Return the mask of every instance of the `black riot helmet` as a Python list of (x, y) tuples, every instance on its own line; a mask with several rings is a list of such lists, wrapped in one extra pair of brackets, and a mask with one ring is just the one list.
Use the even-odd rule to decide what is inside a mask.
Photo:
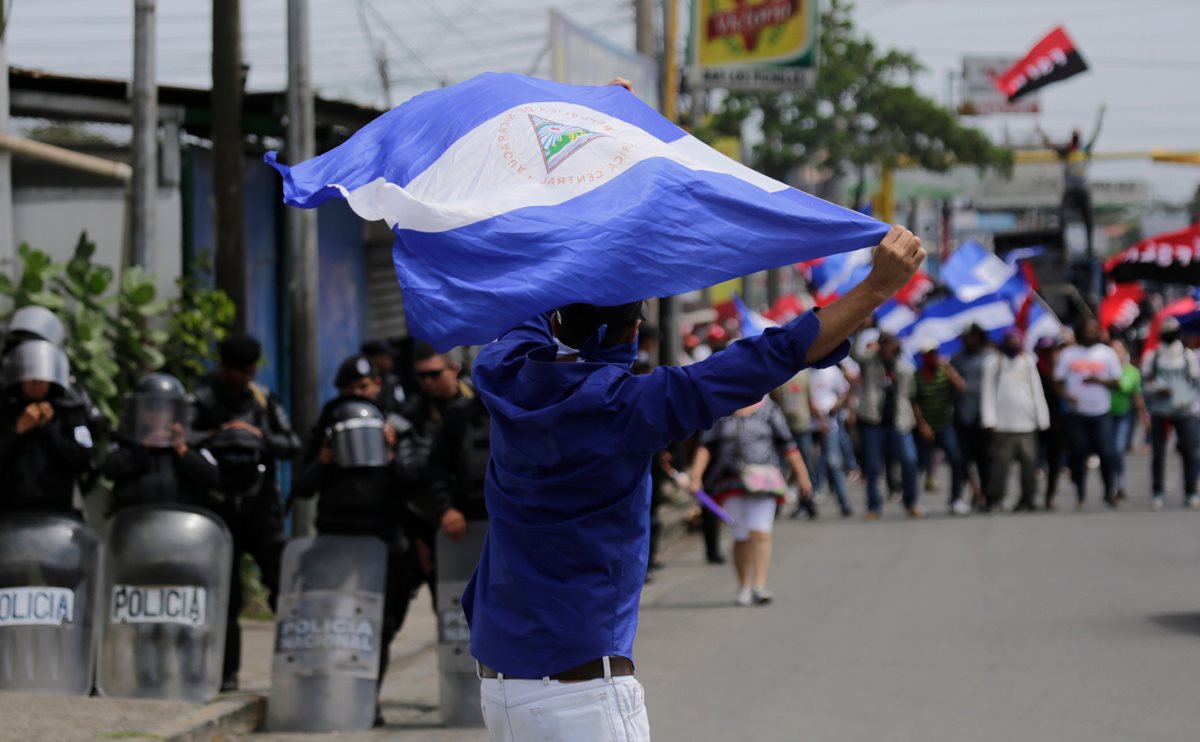
[(337, 405), (333, 411), (332, 420), (328, 433), (335, 460), (339, 466), (347, 468), (360, 467), (377, 467), (386, 466), (388, 462), (386, 441), (384, 436), (385, 418), (378, 408), (366, 399), (350, 398)]
[(36, 305), (27, 305), (15, 311), (10, 320), (5, 335), (4, 351), (7, 353), (22, 343), (29, 340), (44, 340), (59, 348), (64, 347), (66, 332), (63, 323), (50, 309)]
[(120, 431), (120, 435), (128, 441), (156, 448), (169, 448), (173, 441), (173, 427), (177, 424), (186, 427), (189, 421), (189, 400), (183, 385), (176, 377), (163, 373), (151, 373), (142, 377), (135, 388), (125, 398)]
[(61, 390), (67, 389), (69, 382), (69, 362), (63, 350), (49, 341), (38, 339), (23, 342), (4, 356), (2, 382), (5, 389), (16, 386), (25, 381), (38, 381), (47, 382)]

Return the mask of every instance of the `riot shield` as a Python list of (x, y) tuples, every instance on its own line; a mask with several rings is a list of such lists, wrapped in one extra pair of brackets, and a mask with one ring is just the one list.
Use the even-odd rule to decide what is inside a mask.
[(469, 521), (466, 536), (462, 541), (450, 540), (441, 529), (436, 535), (438, 643), (440, 686), (440, 710), (443, 723), (449, 727), (483, 727), (479, 682), (475, 662), (470, 653), (470, 634), (461, 602), (461, 596), (479, 560), (488, 526), (487, 521)]
[(100, 567), (100, 541), (81, 520), (57, 514), (32, 512), (9, 515), (0, 519), (0, 693), (5, 691), (57, 695), (88, 695), (91, 689), (95, 654), (97, 586)]
[(325, 535), (291, 540), (283, 551), (271, 689), (266, 726), (273, 731), (346, 731), (370, 729), (374, 723), (381, 644), (388, 550), (382, 540), (374, 537)]
[(158, 505), (146, 505), (120, 510), (111, 520), (105, 550), (102, 633), (96, 685), (102, 695), (114, 697), (165, 699), (204, 703), (218, 696), (221, 680), (233, 554), (232, 536), (218, 516), (198, 508)]

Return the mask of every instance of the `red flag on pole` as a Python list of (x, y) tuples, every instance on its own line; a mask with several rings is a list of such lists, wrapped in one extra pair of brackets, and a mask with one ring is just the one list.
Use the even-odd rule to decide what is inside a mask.
[(1123, 329), (1127, 327), (1136, 320), (1140, 312), (1140, 304), (1144, 297), (1144, 291), (1140, 283), (1125, 283), (1116, 285), (1112, 292), (1101, 302), (1098, 313), (1100, 322), (1104, 329), (1116, 328)]
[(1114, 282), (1125, 282), (1144, 280), (1152, 280), (1165, 283), (1200, 285), (1200, 222), (1186, 228), (1149, 237), (1108, 260), (1103, 268)]
[(1054, 29), (1035, 45), (1031, 51), (1009, 69), (995, 78), (996, 87), (1013, 101), (1028, 93), (1052, 83), (1086, 71), (1088, 67), (1072, 40), (1068, 37), (1063, 26)]

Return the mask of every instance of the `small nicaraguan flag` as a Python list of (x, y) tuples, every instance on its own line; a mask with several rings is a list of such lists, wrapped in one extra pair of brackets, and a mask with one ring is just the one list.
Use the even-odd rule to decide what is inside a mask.
[(758, 271), (878, 244), (888, 226), (784, 185), (723, 156), (686, 133), (620, 86), (580, 87), (509, 74), (489, 74), (419, 95), (376, 119), (332, 151), (291, 167), (279, 164), (273, 151), (266, 158), (282, 175), (286, 204), (310, 209), (332, 197), (343, 197), (363, 219), (386, 221), (395, 234), (394, 261), (413, 333), (440, 348), (485, 343), (535, 314), (574, 302), (611, 305), (694, 290)]
[(998, 295), (989, 295), (968, 303), (952, 297), (929, 303), (923, 307), (920, 319), (901, 333), (901, 340), (906, 350), (915, 355), (923, 345), (931, 341), (938, 342), (940, 353), (945, 356), (950, 355), (961, 347), (961, 335), (971, 324), (977, 324), (995, 340), (1007, 329), (1015, 325), (1015, 315), (1008, 300)]
[(1015, 267), (1008, 265), (978, 242), (968, 241), (959, 247), (942, 266), (940, 274), (941, 280), (953, 291), (956, 298), (965, 302), (971, 302), (988, 295), (996, 293), (1013, 275), (1016, 271)]
[(869, 273), (872, 265), (872, 253), (870, 249), (861, 249), (832, 255), (812, 265), (811, 270), (816, 302), (821, 305), (827, 304), (853, 288), (863, 281)]
[(743, 338), (756, 337), (760, 335), (769, 327), (778, 327), (777, 323), (756, 312), (749, 309), (739, 295), (733, 294), (733, 300), (738, 316), (740, 327), (740, 333)]
[(880, 331), (899, 336), (919, 319), (919, 315), (907, 305), (893, 298), (888, 300), (876, 310), (875, 315), (876, 325)]

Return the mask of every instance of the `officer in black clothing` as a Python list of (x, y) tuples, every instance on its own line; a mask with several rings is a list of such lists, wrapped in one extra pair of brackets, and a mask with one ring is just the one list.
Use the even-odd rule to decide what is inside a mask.
[(179, 504), (212, 509), (215, 504), (210, 493), (221, 486), (220, 472), (216, 459), (207, 449), (189, 446), (186, 433), (190, 412), (190, 402), (181, 382), (173, 376), (162, 373), (151, 373), (142, 378), (133, 392), (126, 398), (120, 426), (100, 473), (113, 482), (113, 511), (139, 504)]
[(481, 400), (476, 396), (463, 395), (448, 402), (443, 409), (443, 422), (432, 445), (428, 470), (429, 494), (432, 505), (432, 512), (441, 528), (453, 540), (460, 540), (465, 536), (467, 521), (486, 521), (488, 516), (484, 499), (484, 485), (490, 454), (490, 417)]
[[(380, 387), (377, 372), (365, 356), (354, 356), (342, 363), (335, 378), (340, 395), (325, 405), (309, 441), (319, 440), (317, 455), (307, 462), (292, 485), (294, 498), (306, 498), (321, 494), (317, 506), (316, 526), (319, 534), (361, 535), (379, 537), (388, 547), (387, 580), (379, 674), (380, 687), (388, 664), (388, 647), (404, 621), (413, 587), (421, 582), (413, 541), (419, 537), (408, 502), (417, 456), (409, 424), (395, 415), (385, 416), (374, 403)], [(383, 722), (377, 709), (377, 723)]]
[(399, 413), (407, 400), (407, 395), (399, 377), (394, 372), (395, 361), (392, 346), (385, 340), (371, 340), (362, 344), (360, 351), (371, 363), (380, 379), (380, 389), (375, 398), (376, 404), (384, 414)]
[[(50, 309), (37, 305), (27, 305), (15, 311), (10, 319), (4, 338), (3, 356), (7, 356), (21, 344), (30, 340), (45, 340), (66, 352), (66, 329), (62, 322)], [(108, 421), (92, 401), (86, 390), (72, 376), (68, 376), (69, 383), (64, 390), (65, 397), (71, 398), (71, 404), (81, 406), (85, 412), (87, 426), (93, 442), (103, 440), (109, 432)], [(81, 473), (81, 488), (86, 493), (91, 487), (95, 472), (89, 460), (89, 467)]]
[(1, 375), (3, 391), (0, 400), (0, 468), (6, 481), (0, 489), (0, 514), (32, 510), (50, 511), (78, 516), (73, 500), (75, 479), (89, 467), (93, 441), (86, 424), (86, 410), (78, 399), (68, 393), (69, 367), (65, 352), (47, 340), (27, 340), (5, 356)]
[(285, 538), (281, 498), (276, 475), (276, 461), (291, 459), (299, 453), (302, 445), (276, 395), (253, 382), (262, 350), (260, 343), (249, 334), (231, 334), (218, 344), (220, 362), (216, 370), (201, 381), (194, 394), (193, 443), (209, 449), (220, 466), (220, 486), (214, 491), (216, 512), (224, 519), (234, 538), (234, 555), (222, 690), (236, 690), (240, 656), (240, 633), (236, 619), (242, 607), (241, 555), (250, 554), (258, 564), (272, 607), (277, 593), (281, 553)]

